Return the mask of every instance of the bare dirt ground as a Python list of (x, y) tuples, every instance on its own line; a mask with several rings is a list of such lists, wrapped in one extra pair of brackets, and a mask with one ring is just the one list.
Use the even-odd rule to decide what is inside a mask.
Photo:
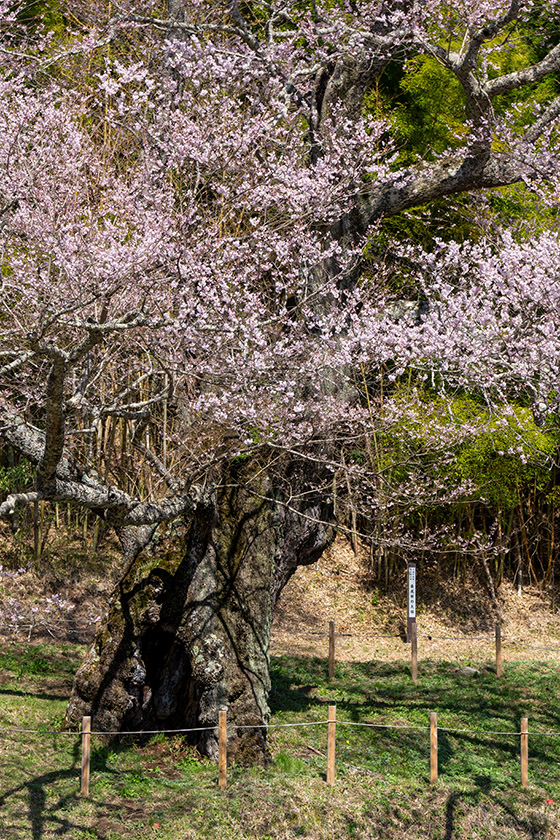
[[(300, 567), (286, 587), (279, 603), (273, 626), (271, 654), (293, 653), (326, 657), (328, 650), (328, 621), (335, 621), (337, 659), (353, 661), (410, 659), (410, 646), (405, 643), (406, 621), (406, 582), (403, 570), (401, 593), (388, 597), (372, 585), (367, 569), (368, 557), (365, 549), (355, 556), (346, 538), (340, 538), (314, 566)], [(501, 619), (504, 661), (517, 659), (560, 661), (560, 610), (551, 608), (551, 598), (535, 588), (524, 588), (520, 596), (509, 582), (499, 588), (497, 608), (493, 605), (486, 586), (474, 576), (466, 580), (447, 580), (441, 585), (432, 579), (423, 581), (420, 573), (417, 584), (418, 658), (477, 663), (493, 660), (495, 653), (495, 622)]]

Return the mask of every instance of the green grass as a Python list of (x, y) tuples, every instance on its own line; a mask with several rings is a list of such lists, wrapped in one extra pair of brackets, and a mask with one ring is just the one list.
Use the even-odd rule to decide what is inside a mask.
[[(132, 739), (107, 746), (92, 738), (91, 799), (79, 797), (80, 739), (59, 732), (71, 680), (82, 653), (80, 646), (54, 644), (7, 644), (0, 656), (0, 727), (43, 728), (44, 734), (15, 733), (0, 735), (0, 840), (41, 840), (93, 838), (111, 840), (125, 836), (131, 840), (264, 840), (352, 838), (394, 840), (443, 840), (487, 838), (493, 840), (552, 840), (560, 836), (560, 738), (537, 736), (536, 731), (560, 731), (560, 670), (548, 663), (506, 663), (503, 680), (498, 681), (489, 667), (476, 676), (464, 676), (454, 664), (422, 662), (418, 683), (412, 684), (407, 666), (399, 663), (338, 663), (334, 683), (327, 683), (324, 660), (281, 656), (273, 660), (272, 722), (326, 721), (329, 702), (337, 704), (337, 783), (331, 790), (325, 783), (326, 726), (270, 729), (272, 764), (266, 768), (229, 767), (227, 791), (218, 791), (216, 766), (196, 754), (183, 738), (158, 737), (141, 746)], [(530, 787), (524, 792), (519, 784), (519, 737), (445, 732), (445, 727), (517, 733), (522, 716), (529, 717)], [(429, 787), (428, 724), (430, 711), (437, 711), (439, 727), (439, 783)], [(422, 730), (363, 728), (342, 723), (360, 721), (400, 726), (411, 723)]]
[[(536, 736), (535, 732), (560, 731), (560, 707), (555, 701), (560, 687), (559, 670), (548, 663), (509, 663), (500, 682), (490, 668), (482, 668), (478, 676), (463, 675), (454, 663), (423, 662), (418, 683), (411, 683), (409, 666), (399, 663), (343, 663), (337, 665), (335, 682), (326, 683), (324, 662), (320, 660), (293, 660), (284, 656), (274, 662), (272, 703), (275, 722), (286, 722), (294, 717), (304, 719), (326, 719), (328, 702), (337, 704), (338, 732), (337, 754), (339, 762), (357, 765), (397, 783), (428, 778), (428, 728), (430, 712), (437, 711), (439, 731), (439, 773), (441, 778), (464, 785), (478, 779), (478, 785), (504, 789), (519, 781), (519, 737), (513, 734), (519, 732), (521, 717), (529, 717), (531, 752), (531, 775), (535, 784), (545, 786), (557, 794), (560, 790), (560, 738)], [(374, 729), (342, 725), (342, 721), (353, 723), (364, 722), (394, 726), (408, 725), (426, 727), (421, 731), (402, 729)], [(325, 734), (316, 730), (308, 739), (321, 741)], [(475, 730), (469, 733), (446, 732), (445, 728)], [(513, 735), (485, 735), (484, 731), (505, 732)], [(301, 737), (295, 729), (293, 739)]]

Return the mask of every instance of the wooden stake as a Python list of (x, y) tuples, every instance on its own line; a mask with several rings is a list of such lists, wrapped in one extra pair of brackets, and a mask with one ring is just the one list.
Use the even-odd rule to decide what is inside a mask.
[(327, 755), (327, 784), (333, 786), (335, 781), (335, 750), (336, 728), (336, 705), (329, 705), (328, 724)]
[(438, 744), (437, 721), (437, 713), (433, 711), (430, 715), (430, 784), (436, 784), (438, 777)]
[(227, 710), (222, 708), (219, 712), (219, 786), (222, 791), (226, 788), (227, 768)]
[(329, 621), (329, 662), (328, 677), (330, 681), (334, 678), (335, 658), (335, 625), (334, 621)]
[(528, 718), (521, 718), (521, 783), (522, 787), (528, 787)]
[(416, 682), (418, 677), (418, 664), (417, 641), (417, 627), (415, 619), (411, 625), (411, 669), (412, 681)]
[(496, 660), (496, 674), (497, 678), (502, 678), (502, 647), (501, 624), (497, 622), (495, 630)]
[(82, 719), (82, 752), (81, 775), (81, 795), (85, 797), (89, 797), (90, 766), (91, 716), (84, 716)]

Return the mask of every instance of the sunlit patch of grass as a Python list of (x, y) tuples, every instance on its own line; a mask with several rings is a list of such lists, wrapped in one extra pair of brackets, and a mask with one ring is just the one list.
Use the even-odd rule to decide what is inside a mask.
[[(183, 738), (156, 737), (144, 744), (130, 737), (108, 745), (92, 739), (91, 794), (88, 801), (79, 796), (80, 738), (59, 732), (65, 708), (65, 691), (81, 650), (76, 646), (21, 644), (3, 651), (0, 661), (4, 681), (0, 686), (0, 726), (42, 730), (37, 733), (0, 734), (0, 840), (79, 838), (149, 840), (281, 840), (303, 837), (313, 840), (330, 840), (334, 837), (433, 840), (447, 838), (501, 840), (548, 840), (559, 835), (560, 739), (535, 734), (560, 730), (559, 671), (550, 664), (508, 663), (499, 682), (489, 666), (468, 677), (453, 663), (422, 662), (419, 682), (412, 684), (408, 667), (399, 663), (338, 663), (335, 681), (328, 683), (324, 660), (282, 656), (273, 661), (272, 723), (316, 722), (318, 726), (270, 728), (271, 764), (261, 769), (229, 765), (227, 791), (218, 790), (216, 767)], [(325, 784), (328, 704), (337, 704), (337, 780), (333, 789)], [(428, 712), (438, 711), (440, 780), (434, 789), (429, 786)], [(519, 725), (522, 716), (529, 716), (530, 788), (522, 792), (519, 782)], [(511, 734), (500, 736), (446, 729), (498, 730)], [(400, 728), (364, 728), (352, 725), (363, 721)]]
[[(370, 772), (402, 781), (426, 780), (428, 772), (428, 728), (430, 711), (438, 712), (439, 738), (439, 770), (441, 778), (468, 784), (478, 778), (480, 785), (503, 789), (519, 781), (519, 733), (521, 717), (529, 717), (532, 780), (556, 791), (560, 791), (560, 738), (540, 737), (537, 732), (560, 731), (560, 708), (551, 701), (560, 688), (558, 668), (547, 663), (509, 663), (501, 680), (497, 680), (491, 668), (481, 668), (478, 675), (466, 675), (455, 665), (448, 663), (423, 663), (424, 672), (416, 684), (411, 681), (408, 666), (400, 663), (338, 663), (335, 681), (328, 683), (324, 661), (278, 658), (273, 665), (276, 687), (271, 698), (276, 720), (325, 718), (329, 702), (337, 705), (339, 739), (338, 754), (341, 763), (361, 767)], [(277, 743), (280, 749), (286, 741), (295, 747), (299, 734), (285, 735), (278, 729)], [(364, 728), (352, 725), (360, 722), (397, 727), (409, 725), (424, 728), (420, 730), (401, 728)], [(314, 746), (319, 746), (318, 733), (306, 730)], [(484, 732), (498, 732), (503, 734), (487, 736)], [(324, 749), (325, 731), (320, 734)], [(464, 732), (445, 731), (455, 729), (470, 731)]]

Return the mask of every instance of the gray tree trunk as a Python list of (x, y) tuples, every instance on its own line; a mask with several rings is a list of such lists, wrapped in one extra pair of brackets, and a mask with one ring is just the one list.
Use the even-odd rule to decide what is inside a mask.
[[(272, 611), (281, 590), (298, 565), (315, 562), (334, 537), (331, 503), (309, 495), (296, 509), (283, 504), (269, 477), (262, 476), (248, 488), (250, 467), (228, 476), (227, 486), (202, 500), (188, 520), (183, 552), (150, 556), (129, 545), (129, 565), (113, 596), (107, 617), (75, 678), (67, 715), (70, 724), (79, 725), (83, 714), (91, 714), (94, 729), (113, 732), (121, 730), (157, 730), (217, 726), (218, 710), (227, 705), (229, 722), (249, 729), (238, 729), (229, 736), (228, 755), (247, 764), (267, 761), (266, 730), (251, 728), (269, 722), (269, 646)], [(212, 728), (197, 737), (200, 748), (211, 757), (217, 754), (217, 732)]]

